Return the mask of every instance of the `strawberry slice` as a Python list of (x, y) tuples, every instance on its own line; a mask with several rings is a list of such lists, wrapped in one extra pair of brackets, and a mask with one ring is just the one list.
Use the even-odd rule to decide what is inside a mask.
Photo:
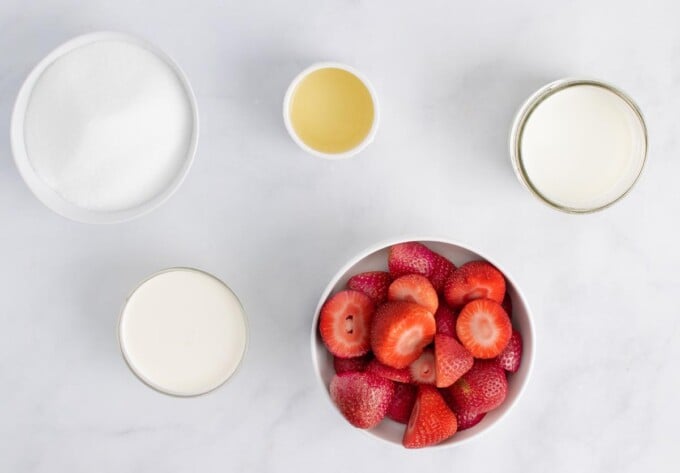
[(330, 394), (333, 401), (348, 421), (356, 427), (365, 429), (374, 427), (385, 417), (394, 393), (394, 382), (371, 373), (352, 372), (333, 376), (330, 385)]
[(486, 413), (477, 413), (465, 411), (460, 413), (456, 412), (458, 424), (458, 431), (462, 431), (473, 427), (479, 423), (486, 415)]
[(374, 315), (371, 330), (371, 344), (375, 357), (381, 362), (389, 366), (400, 369), (408, 366), (419, 357), (423, 350), (432, 340), (436, 330), (436, 326), (433, 314), (423, 307), (412, 302), (398, 301), (396, 302), (388, 302), (380, 306)]
[(361, 292), (372, 298), (376, 304), (381, 304), (387, 299), (388, 289), (392, 279), (388, 272), (378, 271), (374, 271), (370, 272), (366, 272), (355, 275), (350, 278), (347, 284), (347, 288), (353, 290)]
[(457, 430), (457, 422), (456, 415), (450, 409), (436, 388), (423, 384), (419, 389), (415, 404), (403, 437), (403, 445), (407, 448), (421, 448), (439, 443), (454, 435)]
[(428, 278), (432, 275), (435, 265), (435, 253), (421, 243), (415, 242), (408, 242), (394, 245), (390, 248), (388, 256), (388, 266), (390, 274), (395, 278), (409, 274), (419, 274)]
[(457, 337), (455, 329), (457, 315), (440, 299), (438, 308), (434, 315), (436, 324), (437, 333), (454, 337)]
[(424, 307), (429, 311), (434, 314), (438, 307), (439, 302), (437, 294), (431, 283), (426, 277), (415, 274), (410, 274), (398, 278), (391, 283), (388, 290), (388, 299), (391, 301), (408, 301), (416, 303)]
[(341, 374), (347, 372), (365, 371), (372, 357), (370, 354), (368, 354), (363, 356), (351, 358), (344, 358), (334, 357), (333, 362), (335, 371), (337, 374)]
[(321, 310), (319, 322), (319, 328), (322, 339), (327, 348), (333, 355), (343, 358), (351, 358), (366, 354), (370, 349), (370, 332), (371, 320), (375, 311), (375, 306), (370, 297), (358, 291), (346, 290), (337, 293), (327, 300)]
[(412, 362), (409, 368), (410, 370), (412, 380), (417, 384), (435, 384), (436, 377), (435, 364), (435, 357), (431, 349), (426, 349), (419, 358)]
[(449, 388), (449, 402), (455, 412), (464, 412), (485, 413), (497, 407), (506, 399), (508, 385), (504, 370), (498, 366), (495, 360), (476, 360), (472, 368)]
[(454, 264), (442, 256), (434, 252), (433, 264), (433, 268), (431, 273), (429, 279), (435, 289), (438, 293), (442, 291), (447, 280), (456, 268)]
[(510, 339), (506, 347), (500, 355), (496, 359), (499, 366), (509, 372), (513, 373), (517, 371), (520, 367), (523, 348), (523, 344), (521, 334), (517, 331), (513, 329)]
[(387, 417), (397, 422), (404, 424), (408, 423), (417, 395), (417, 387), (411, 384), (395, 383), (395, 389), (393, 397), (387, 412)]
[(367, 365), (366, 371), (373, 373), (390, 380), (401, 383), (410, 383), (412, 380), (410, 370), (407, 368), (399, 369), (388, 366), (375, 359), (374, 359)]
[(512, 333), (512, 326), (509, 318), (499, 303), (488, 299), (476, 299), (465, 306), (459, 314), (456, 324), (456, 331), (458, 338), (464, 347), (476, 358), (487, 359), (496, 357), (506, 348)]
[(444, 288), (444, 295), (446, 300), (451, 307), (456, 309), (473, 300), (483, 298), (494, 300), (500, 303), (504, 298), (506, 286), (504, 277), (500, 271), (486, 261), (473, 261), (465, 264), (454, 271), (446, 282)]
[(455, 382), (473, 366), (474, 361), (473, 357), (455, 338), (441, 334), (436, 334), (434, 340), (434, 351), (436, 378), (436, 386), (442, 388), (450, 386)]

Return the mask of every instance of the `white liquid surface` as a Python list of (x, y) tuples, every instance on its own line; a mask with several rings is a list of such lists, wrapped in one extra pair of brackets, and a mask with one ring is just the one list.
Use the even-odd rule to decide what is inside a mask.
[(219, 280), (201, 271), (180, 268), (168, 270), (150, 278), (137, 288), (127, 302), (121, 317), (119, 336), (123, 353), (132, 370), (145, 382), (158, 390), (174, 395), (189, 396), (205, 393), (221, 385), (235, 372), (244, 354), (247, 338), (245, 316), (242, 306), (231, 290)]
[(558, 206), (576, 210), (591, 210), (607, 205), (622, 196), (632, 186), (640, 172), (644, 162), (646, 143), (644, 127), (636, 113), (624, 99), (605, 88), (591, 85), (574, 85), (553, 93), (537, 105), (525, 123), (520, 144), (521, 158), (527, 178), (539, 193)]
[(190, 149), (193, 132), (193, 114), (187, 90), (171, 66), (155, 54), (139, 45), (121, 40), (100, 40), (76, 48), (59, 57), (43, 71), (32, 90), (27, 106), (24, 124), (25, 147), (30, 163), (41, 179), (66, 201), (82, 208), (98, 211), (116, 211), (134, 208), (154, 198), (169, 186), (181, 171)]

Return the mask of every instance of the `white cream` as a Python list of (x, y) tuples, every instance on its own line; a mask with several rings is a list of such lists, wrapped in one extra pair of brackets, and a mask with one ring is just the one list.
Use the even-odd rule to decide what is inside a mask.
[(573, 210), (591, 210), (607, 205), (622, 196), (633, 185), (643, 166), (646, 152), (646, 141), (644, 125), (635, 110), (620, 96), (604, 87), (593, 85), (574, 85), (554, 92), (537, 105), (526, 120), (520, 139), (520, 152), (525, 174), (532, 186), (547, 200), (561, 207)]
[(121, 315), (119, 337), (122, 351), (130, 367), (144, 382), (165, 393), (183, 396), (199, 395), (212, 390), (224, 383), (236, 370), (244, 354), (247, 338), (247, 332), (244, 311), (234, 293), (220, 281), (207, 273), (192, 269), (176, 268), (159, 273), (142, 283), (129, 298)]

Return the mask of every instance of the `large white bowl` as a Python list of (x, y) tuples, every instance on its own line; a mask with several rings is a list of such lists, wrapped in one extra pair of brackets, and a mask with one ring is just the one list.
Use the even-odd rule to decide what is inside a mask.
[[(355, 274), (367, 271), (387, 270), (387, 259), (389, 247), (394, 244), (417, 240), (452, 261), (457, 266), (472, 260), (486, 260), (498, 268), (505, 276), (513, 307), (512, 324), (521, 333), (523, 340), (523, 349), (522, 362), (519, 371), (508, 376), (509, 386), (507, 397), (501, 406), (487, 414), (479, 424), (469, 429), (457, 433), (451, 438), (431, 448), (443, 448), (456, 446), (478, 437), (488, 431), (510, 412), (520, 397), (529, 379), (534, 359), (535, 344), (531, 313), (525, 298), (509, 273), (503, 266), (467, 246), (447, 239), (437, 238), (403, 238), (380, 243), (369, 248), (350, 260), (332, 279), (322, 294), (314, 315), (311, 331), (311, 353), (316, 377), (325, 397), (336, 413), (338, 421), (352, 428), (331, 400), (329, 393), (329, 384), (334, 375), (333, 358), (324, 346), (318, 331), (318, 320), (321, 307), (331, 294), (344, 289), (349, 278)], [(373, 437), (401, 447), (405, 426), (386, 418), (377, 427), (364, 431)]]

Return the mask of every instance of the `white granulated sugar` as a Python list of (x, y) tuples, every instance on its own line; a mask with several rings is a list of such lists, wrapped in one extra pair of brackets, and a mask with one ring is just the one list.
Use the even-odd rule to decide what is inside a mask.
[(30, 96), (25, 116), (24, 131), (27, 154), (35, 171), (49, 186), (66, 200), (80, 207), (97, 211), (116, 211), (134, 208), (150, 200), (167, 188), (181, 171), (191, 144), (193, 128), (193, 114), (187, 91), (171, 66), (147, 49), (129, 42), (113, 40), (100, 40), (77, 48), (58, 58), (41, 74)]

